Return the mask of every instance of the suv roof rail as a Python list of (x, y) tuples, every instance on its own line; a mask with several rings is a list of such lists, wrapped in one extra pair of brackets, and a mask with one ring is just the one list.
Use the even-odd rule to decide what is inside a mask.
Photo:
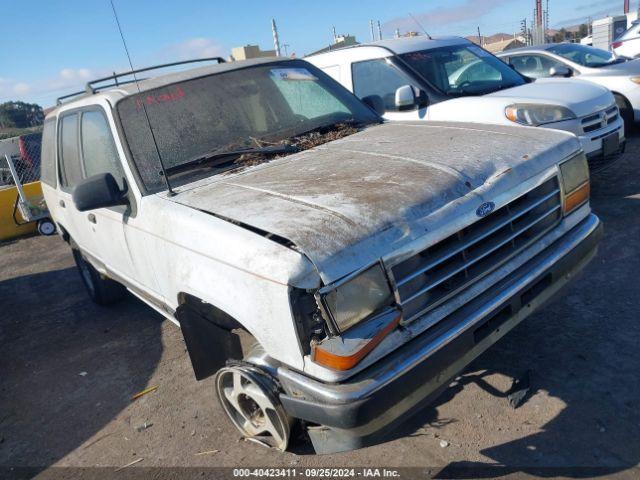
[[(133, 83), (137, 80), (118, 81), (119, 78), (147, 71), (200, 62), (215, 61), (218, 63), (226, 63), (223, 57), (208, 57), (204, 58), (181, 61), (157, 65), (129, 71), (117, 73), (87, 82), (84, 90), (65, 95), (57, 98), (56, 105), (61, 105), (63, 100), (86, 94), (93, 94), (100, 90), (117, 86)], [(95, 84), (101, 83), (108, 80), (113, 80), (113, 82), (106, 85), (102, 85), (96, 86)]]
[[(113, 86), (117, 86), (124, 83), (131, 83), (136, 80), (124, 82), (118, 82), (119, 78), (124, 77), (138, 73), (175, 66), (210, 61), (215, 61), (218, 63), (227, 63), (223, 58), (218, 56), (219, 57), (211, 57), (196, 59), (175, 62), (157, 65), (129, 71), (118, 73), (101, 78), (87, 82), (85, 89), (86, 93), (92, 94), (97, 92), (100, 89), (107, 88)], [(113, 79), (114, 83), (106, 86), (96, 86), (94, 85), (105, 81)]]

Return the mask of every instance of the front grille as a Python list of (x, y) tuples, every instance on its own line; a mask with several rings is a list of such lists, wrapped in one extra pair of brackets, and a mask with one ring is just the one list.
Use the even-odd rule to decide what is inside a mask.
[(615, 105), (607, 109), (592, 115), (583, 118), (581, 121), (582, 128), (584, 133), (590, 133), (605, 128), (619, 119), (619, 112), (618, 107)]
[(537, 187), (449, 237), (392, 267), (391, 271), (397, 291), (397, 297), (402, 308), (404, 321), (410, 321), (443, 303), (457, 293), (495, 269), (556, 225), (561, 220), (561, 199), (558, 178), (554, 177)]

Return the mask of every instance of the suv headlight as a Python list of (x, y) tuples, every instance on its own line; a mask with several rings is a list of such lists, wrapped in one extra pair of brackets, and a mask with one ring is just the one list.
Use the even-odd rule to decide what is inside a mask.
[(392, 293), (385, 274), (380, 264), (376, 264), (368, 269), (348, 277), (344, 280), (321, 289), (319, 293), (322, 306), (333, 324), (331, 326), (335, 333), (341, 333), (363, 320), (381, 308), (392, 303)]
[(569, 160), (564, 162), (559, 165), (563, 187), (563, 210), (565, 215), (573, 211), (585, 203), (589, 200), (590, 191), (589, 168), (585, 154), (582, 153)]
[(529, 104), (513, 104), (506, 107), (505, 112), (506, 117), (513, 122), (530, 126), (537, 126), (549, 123), (575, 119), (576, 115), (569, 109), (565, 107), (557, 105)]

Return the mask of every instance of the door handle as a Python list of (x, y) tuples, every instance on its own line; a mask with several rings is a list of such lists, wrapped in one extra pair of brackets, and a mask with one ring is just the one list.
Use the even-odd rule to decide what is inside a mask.
[(63, 208), (67, 207), (66, 206), (64, 200), (59, 200), (59, 206)]
[(93, 213), (89, 213), (87, 217), (89, 221), (90, 222), (96, 224), (97, 222), (95, 215)]

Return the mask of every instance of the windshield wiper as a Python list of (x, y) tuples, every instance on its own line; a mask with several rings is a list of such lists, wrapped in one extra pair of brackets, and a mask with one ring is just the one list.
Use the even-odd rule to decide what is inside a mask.
[(217, 150), (201, 156), (181, 164), (170, 167), (166, 169), (168, 174), (178, 173), (196, 167), (210, 163), (214, 163), (210, 167), (217, 167), (231, 162), (236, 158), (245, 154), (257, 154), (265, 156), (300, 152), (299, 148), (293, 145), (285, 144), (230, 150)]

